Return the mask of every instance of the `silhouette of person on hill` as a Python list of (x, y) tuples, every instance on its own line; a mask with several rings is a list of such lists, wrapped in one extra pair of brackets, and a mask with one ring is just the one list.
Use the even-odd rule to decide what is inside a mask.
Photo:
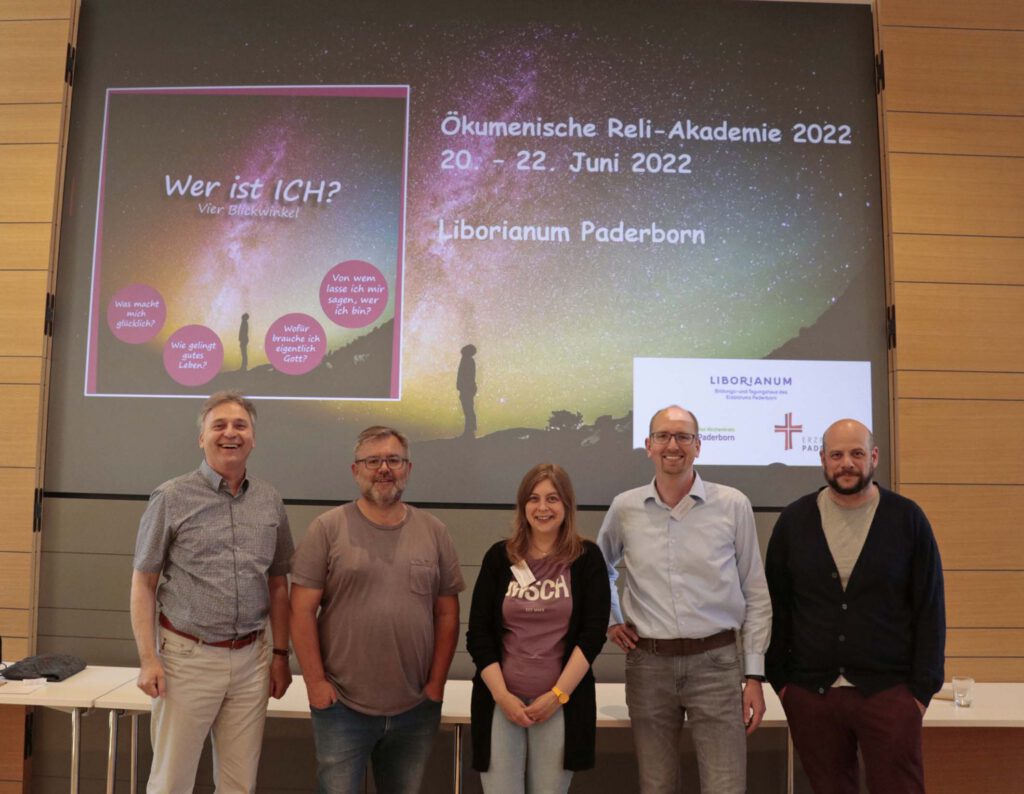
[(461, 349), (462, 356), (457, 373), (456, 387), (459, 392), (461, 405), (465, 420), (462, 438), (474, 438), (477, 430), (477, 423), (474, 405), (475, 396), (477, 392), (476, 375), (476, 364), (473, 357), (477, 351), (474, 345), (468, 344)]
[(241, 354), (241, 363), (240, 372), (246, 372), (248, 365), (248, 358), (247, 351), (249, 339), (249, 313), (242, 313), (241, 321), (238, 336)]

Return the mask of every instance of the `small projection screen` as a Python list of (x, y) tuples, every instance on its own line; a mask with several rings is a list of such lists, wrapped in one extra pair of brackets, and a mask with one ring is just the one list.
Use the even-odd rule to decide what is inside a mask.
[(84, 1), (82, 9), (59, 259), (46, 481), (50, 494), (141, 495), (199, 462), (195, 416), (205, 395), (235, 388), (257, 400), (257, 445), (249, 467), (292, 500), (335, 501), (357, 496), (348, 470), (357, 433), (370, 424), (394, 425), (411, 437), (413, 466), (407, 498), (425, 503), (508, 504), (523, 473), (536, 462), (555, 461), (570, 470), (581, 504), (598, 506), (652, 476), (642, 443), (652, 411), (673, 402), (692, 408), (702, 424), (701, 474), (743, 489), (760, 508), (776, 507), (817, 486), (821, 433), (831, 420), (851, 415), (873, 426), (881, 450), (889, 446), (885, 296), (872, 23), (869, 6), (740, 2), (422, 3)]

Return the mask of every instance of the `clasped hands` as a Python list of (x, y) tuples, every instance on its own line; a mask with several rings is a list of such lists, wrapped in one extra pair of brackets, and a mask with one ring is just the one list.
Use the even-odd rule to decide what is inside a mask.
[(543, 723), (553, 715), (561, 705), (553, 692), (548, 691), (537, 697), (528, 705), (514, 694), (507, 692), (495, 701), (507, 719), (514, 724), (527, 728), (533, 725)]

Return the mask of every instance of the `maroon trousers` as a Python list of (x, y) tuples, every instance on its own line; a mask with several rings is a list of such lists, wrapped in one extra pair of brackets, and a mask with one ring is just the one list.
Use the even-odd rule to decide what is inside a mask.
[(833, 687), (820, 694), (792, 684), (785, 688), (782, 704), (786, 713), (792, 739), (815, 794), (859, 794), (858, 745), (863, 759), (868, 788), (871, 794), (925, 794), (922, 755), (922, 715), (915, 699), (906, 686), (902, 684), (867, 697), (853, 687)]

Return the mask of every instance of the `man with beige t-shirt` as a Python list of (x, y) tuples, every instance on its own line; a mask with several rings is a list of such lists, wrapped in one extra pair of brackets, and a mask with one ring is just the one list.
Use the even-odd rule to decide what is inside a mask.
[(794, 502), (781, 513), (768, 546), (765, 569), (773, 607), (773, 633), (766, 660), (766, 675), (782, 701), (794, 743), (815, 793), (855, 794), (859, 793), (858, 748), (862, 757), (870, 792), (924, 792), (920, 723), (929, 700), (943, 682), (945, 623), (942, 568), (938, 550), (928, 519), (916, 503), (881, 487), (872, 480), (879, 454), (869, 428), (848, 418), (831, 425), (823, 436), (821, 456), (827, 487)]
[(292, 638), (309, 697), (318, 767), (319, 791), (325, 794), (361, 793), (367, 762), (371, 762), (377, 794), (411, 794), (418, 791), (440, 719), (444, 686), (457, 642), (459, 622), (458, 595), (464, 584), (453, 542), (439, 519), (400, 500), (412, 468), (406, 437), (394, 428), (373, 426), (360, 433), (351, 469), (361, 494), (357, 500), (328, 511), (313, 521), (292, 560), (293, 585), (291, 594)]

